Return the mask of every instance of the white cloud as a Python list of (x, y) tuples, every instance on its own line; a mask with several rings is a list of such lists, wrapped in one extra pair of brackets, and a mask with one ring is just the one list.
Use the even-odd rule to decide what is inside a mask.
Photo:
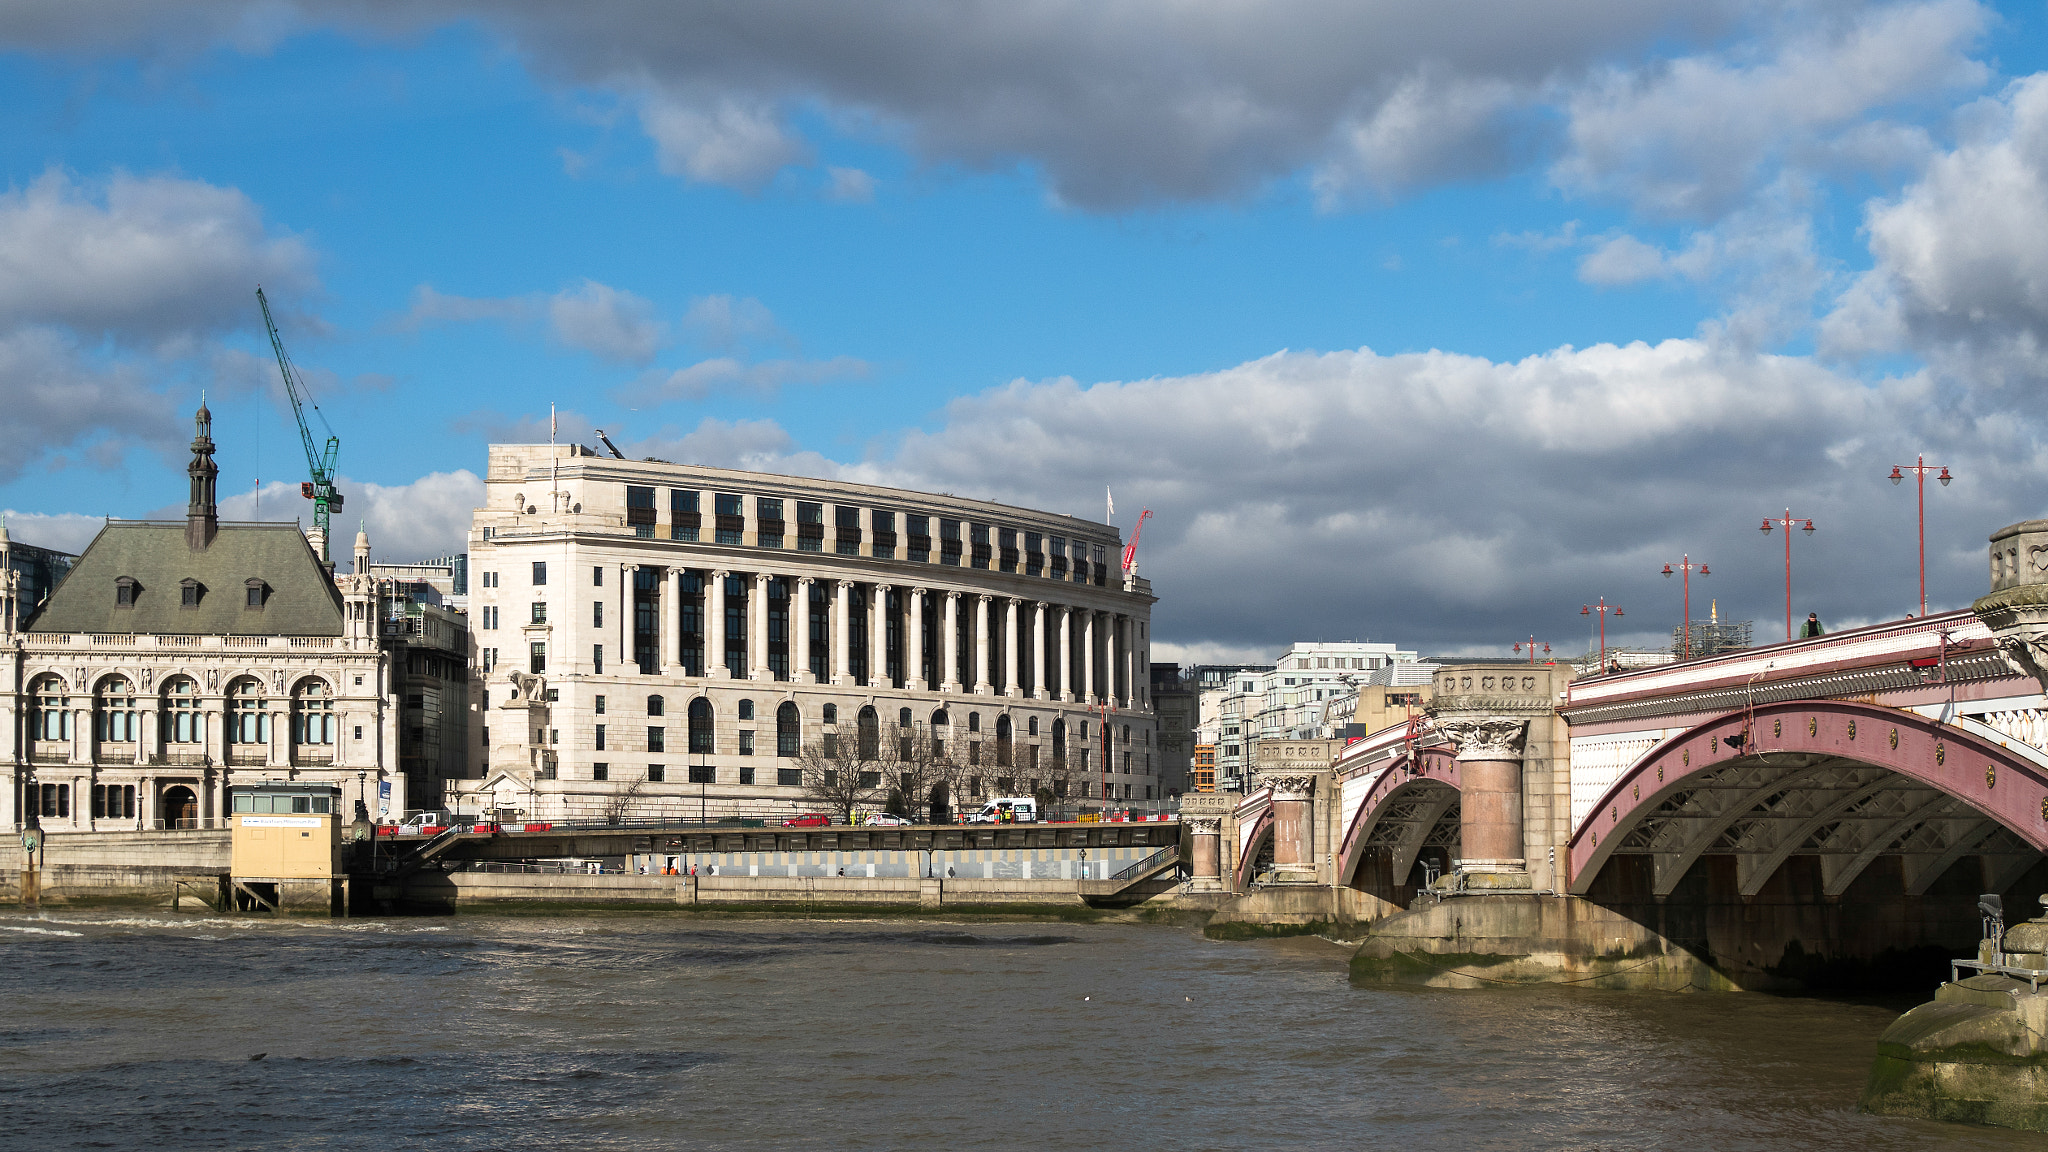
[(1643, 211), (1673, 216), (1717, 216), (1771, 178), (1772, 160), (1835, 149), (1831, 159), (1888, 165), (1903, 157), (1872, 153), (1882, 143), (1908, 149), (1925, 143), (1869, 132), (1865, 118), (1886, 108), (1974, 89), (1989, 80), (1990, 69), (1968, 55), (1992, 16), (1972, 0), (1935, 0), (1877, 7), (1838, 21), (1822, 19), (1816, 27), (1789, 26), (1770, 57), (1758, 60), (1758, 41), (1743, 41), (1726, 51), (1677, 58), (1653, 68), (1616, 67), (1592, 83), (1568, 91), (1569, 150), (1552, 172), (1568, 188), (1619, 195)]
[(580, 286), (557, 293), (547, 304), (554, 339), (610, 361), (644, 365), (652, 360), (666, 338), (666, 326), (654, 319), (654, 307), (648, 299), (586, 279)]
[(714, 393), (736, 392), (772, 395), (785, 385), (825, 383), (864, 379), (872, 369), (863, 359), (839, 355), (826, 360), (777, 359), (749, 363), (733, 357), (714, 357), (670, 372), (652, 374), (620, 390), (621, 400), (654, 403), (699, 399)]
[(4, 516), (4, 524), (13, 542), (43, 547), (74, 554), (81, 553), (106, 523), (106, 517), (79, 513), (35, 513), (7, 509), (0, 516)]
[(778, 325), (769, 309), (754, 297), (736, 298), (724, 293), (692, 299), (682, 323), (700, 345), (719, 351), (730, 351), (743, 345), (768, 341), (790, 343), (789, 337)]
[(1359, 190), (1387, 193), (1504, 170), (1517, 158), (1513, 138), (1518, 127), (1512, 114), (1534, 103), (1534, 91), (1495, 79), (1446, 77), (1425, 72), (1407, 78), (1364, 115), (1337, 126), (1337, 154), (1317, 166), (1311, 182), (1324, 209), (1336, 208)]
[(1847, 291), (1821, 327), (1825, 346), (1842, 354), (1911, 350), (1934, 358), (1959, 375), (1988, 379), (2048, 380), (2048, 72), (2015, 81), (2004, 93), (1974, 110), (1972, 136), (1931, 163), (1922, 178), (1896, 198), (1872, 202), (1865, 219), (1876, 264)]
[(83, 186), (62, 170), (51, 169), (24, 188), (0, 194), (0, 329), (39, 324), (60, 326), (92, 341), (106, 335), (134, 346), (249, 327), (257, 316), (254, 288), (264, 283), (273, 297), (303, 291), (314, 285), (313, 254), (300, 239), (267, 231), (258, 208), (237, 190), (168, 176), (138, 177), (118, 172), (101, 183)]
[[(331, 523), (330, 555), (346, 558), (359, 528), (370, 536), (374, 560), (396, 562), (415, 561), (465, 551), (472, 512), (483, 504), (483, 479), (465, 469), (431, 473), (403, 485), (382, 485), (342, 476), (336, 481), (345, 498), (344, 510)], [(273, 482), (263, 485), (261, 492), (239, 492), (218, 500), (222, 519), (298, 520), (310, 526), (312, 504), (301, 497), (297, 482)], [(186, 510), (183, 504), (161, 508), (151, 515), (182, 519)]]
[(829, 180), (827, 194), (830, 199), (843, 202), (868, 203), (873, 201), (877, 185), (876, 178), (864, 170), (846, 167), (829, 167), (827, 173)]
[(1580, 262), (1579, 277), (1587, 283), (1604, 286), (1629, 285), (1666, 276), (1671, 273), (1670, 259), (1665, 252), (1624, 233), (1605, 240)]
[(776, 109), (765, 100), (726, 96), (699, 102), (658, 93), (647, 95), (640, 110), (642, 126), (655, 143), (661, 171), (697, 182), (729, 185), (757, 192), (783, 168), (805, 161), (809, 152), (805, 145), (785, 132)]

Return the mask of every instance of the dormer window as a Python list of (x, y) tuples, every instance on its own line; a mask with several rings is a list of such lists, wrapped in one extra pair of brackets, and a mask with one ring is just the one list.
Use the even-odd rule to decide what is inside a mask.
[(139, 586), (133, 578), (126, 576), (116, 578), (116, 606), (122, 608), (130, 608), (134, 606)]
[(249, 609), (262, 609), (265, 605), (268, 589), (264, 582), (259, 578), (251, 578), (245, 581), (245, 607)]
[(195, 608), (199, 605), (204, 593), (204, 587), (196, 579), (186, 578), (180, 582), (181, 590), (181, 607), (188, 608)]

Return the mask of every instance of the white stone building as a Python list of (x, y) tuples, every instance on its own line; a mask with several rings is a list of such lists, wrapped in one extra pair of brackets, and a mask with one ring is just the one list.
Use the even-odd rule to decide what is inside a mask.
[(1155, 716), (1148, 695), (1150, 585), (1120, 571), (1118, 532), (1107, 524), (982, 501), (825, 480), (600, 456), (583, 446), (491, 446), (485, 506), (476, 513), (469, 543), (469, 600), (487, 703), (485, 775), (460, 803), (541, 819), (596, 815), (778, 815), (805, 808), (795, 756), (815, 742), (893, 738), (901, 726), (931, 733), (953, 756), (987, 768), (974, 782), (982, 796), (1024, 791), (1053, 758), (1063, 758), (1076, 801), (1141, 804), (1161, 797)]
[(1417, 654), (1390, 643), (1348, 641), (1344, 642), (1297, 642), (1278, 657), (1271, 671), (1237, 670), (1221, 686), (1201, 692), (1197, 742), (1215, 745), (1217, 781), (1241, 779), (1255, 766), (1256, 741), (1283, 739), (1300, 733), (1315, 734), (1329, 699), (1355, 692), (1354, 685), (1393, 665), (1414, 662)]
[[(19, 622), (0, 614), (0, 749), (12, 771), (4, 818), (19, 828), (32, 812), (51, 831), (215, 827), (223, 820), (227, 785), (277, 779), (340, 785), (346, 803), (364, 797), (372, 815), (405, 802), (389, 655), (378, 634), (376, 585), (367, 577), (332, 575), (294, 523), (222, 523), (217, 518), (209, 411), (202, 405), (196, 416), (188, 516), (185, 521), (109, 521), (42, 605)], [(358, 536), (357, 568), (368, 563), (368, 543)]]

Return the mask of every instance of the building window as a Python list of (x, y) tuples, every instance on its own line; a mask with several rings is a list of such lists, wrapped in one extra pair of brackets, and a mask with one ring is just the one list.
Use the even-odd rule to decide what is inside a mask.
[(929, 562), (932, 541), (929, 532), (930, 517), (924, 516), (906, 515), (904, 528), (906, 539), (906, 558), (913, 562)]
[(670, 536), (673, 540), (695, 542), (700, 539), (701, 519), (697, 492), (693, 490), (670, 490), (671, 529)]
[(720, 493), (715, 495), (715, 542), (719, 544), (736, 545), (743, 543), (745, 521), (743, 510), (743, 498), (736, 494)]
[(749, 730), (741, 730), (738, 735), (738, 754), (744, 756), (752, 756), (754, 752), (754, 732)]
[(756, 537), (758, 546), (766, 548), (784, 548), (785, 523), (783, 516), (784, 502), (780, 499), (773, 499), (756, 497), (757, 530)]
[(604, 568), (601, 566), (593, 566), (592, 573), (592, 587), (603, 587)]
[(971, 544), (971, 567), (984, 570), (989, 569), (992, 556), (989, 525), (974, 524), (970, 526)]
[(999, 530), (998, 537), (1000, 548), (1000, 570), (1007, 573), (1013, 573), (1017, 571), (1019, 556), (1017, 545), (1017, 532), (1013, 529), (1004, 528)]
[(960, 533), (960, 521), (942, 518), (939, 522), (940, 528), (940, 564), (958, 566), (961, 561), (962, 547)]
[(604, 601), (592, 601), (592, 626), (598, 628), (602, 628), (604, 624)]
[(688, 767), (689, 783), (708, 784), (716, 783), (715, 767), (707, 765), (692, 765)]
[(294, 743), (302, 746), (331, 745), (335, 742), (336, 722), (333, 709), (333, 700), (326, 685), (318, 680), (309, 679), (301, 682), (295, 690), (292, 704), (293, 734)]
[(777, 756), (791, 757), (799, 755), (801, 750), (800, 744), (801, 736), (800, 713), (794, 702), (786, 701), (777, 708)]
[(607, 702), (606, 696), (597, 694), (594, 698), (594, 713), (600, 715), (606, 714)]
[(203, 590), (203, 586), (195, 579), (187, 578), (180, 581), (181, 591), (181, 607), (191, 608), (199, 606)]
[(532, 562), (532, 585), (537, 586), (543, 586), (547, 584), (547, 563), (543, 561)]
[(228, 694), (228, 743), (244, 745), (265, 745), (270, 740), (269, 719), (261, 681), (246, 677), (231, 683)]
[(828, 759), (838, 759), (838, 753), (837, 734), (828, 732), (821, 735), (822, 755)]
[(801, 787), (803, 782), (801, 769), (791, 768), (778, 768), (777, 773), (777, 785), (783, 787)]
[(166, 742), (184, 744), (204, 742), (204, 715), (200, 708), (196, 681), (189, 677), (180, 676), (172, 679), (166, 686), (163, 716), (164, 738)]
[(738, 771), (740, 784), (750, 786), (755, 783), (755, 769), (751, 766), (741, 766)]
[(135, 800), (135, 785), (94, 785), (92, 795), (92, 817), (97, 818), (119, 819), (132, 818), (136, 815)]
[(894, 559), (897, 540), (895, 529), (895, 516), (894, 512), (878, 509), (870, 509), (870, 525), (873, 535), (870, 554), (876, 558)]
[(861, 535), (859, 507), (835, 506), (835, 550), (836, 554), (856, 556), (860, 554)]
[(656, 525), (655, 490), (652, 486), (630, 486), (626, 487), (626, 523), (632, 530), (635, 537), (652, 539)]
[(594, 750), (606, 750), (607, 725), (598, 723), (594, 728)]
[(823, 504), (814, 502), (798, 502), (796, 506), (797, 512), (797, 548), (804, 551), (822, 552), (824, 533)]
[(546, 602), (531, 602), (531, 624), (543, 624), (547, 622), (547, 607)]
[(665, 728), (658, 726), (649, 726), (646, 730), (647, 741), (646, 748), (647, 752), (665, 752)]
[(45, 677), (38, 681), (34, 689), (31, 722), (34, 738), (44, 740), (68, 740), (72, 737), (71, 712), (64, 683), (55, 677)]
[(1042, 549), (1043, 536), (1039, 533), (1025, 532), (1024, 537), (1024, 554), (1026, 575), (1039, 576), (1043, 574), (1044, 564), (1044, 555)]
[(688, 750), (692, 753), (714, 753), (714, 726), (711, 706), (707, 698), (699, 697), (691, 701), (688, 711)]
[(663, 765), (648, 765), (646, 779), (650, 782), (665, 782), (665, 773)]
[(598, 762), (592, 764), (592, 781), (604, 781), (608, 780), (608, 764), (603, 762)]
[(535, 641), (530, 644), (530, 651), (529, 670), (530, 674), (539, 675), (546, 671), (546, 642)]
[(836, 704), (828, 703), (822, 706), (821, 712), (822, 722), (826, 724), (837, 724), (837, 709)]
[(70, 813), (70, 786), (66, 784), (42, 784), (40, 790), (40, 815), (45, 816), (69, 818)]
[(602, 644), (593, 645), (592, 659), (593, 667), (593, 674), (602, 675), (604, 670), (604, 649)]
[(130, 577), (123, 576), (116, 579), (116, 607), (130, 608), (134, 606), (139, 585)]

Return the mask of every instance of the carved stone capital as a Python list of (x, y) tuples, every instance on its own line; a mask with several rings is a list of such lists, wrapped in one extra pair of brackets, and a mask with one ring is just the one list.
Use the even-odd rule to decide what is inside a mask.
[(1461, 760), (1520, 760), (1528, 726), (1528, 720), (1497, 717), (1465, 718), (1438, 717), (1434, 724), (1434, 730), (1452, 741), (1457, 750), (1457, 758)]
[(1199, 819), (1183, 817), (1183, 822), (1193, 835), (1216, 835), (1220, 833), (1222, 822), (1218, 819)]
[(1273, 789), (1273, 798), (1293, 800), (1310, 798), (1313, 794), (1316, 778), (1312, 775), (1274, 775), (1261, 777), (1262, 781)]

